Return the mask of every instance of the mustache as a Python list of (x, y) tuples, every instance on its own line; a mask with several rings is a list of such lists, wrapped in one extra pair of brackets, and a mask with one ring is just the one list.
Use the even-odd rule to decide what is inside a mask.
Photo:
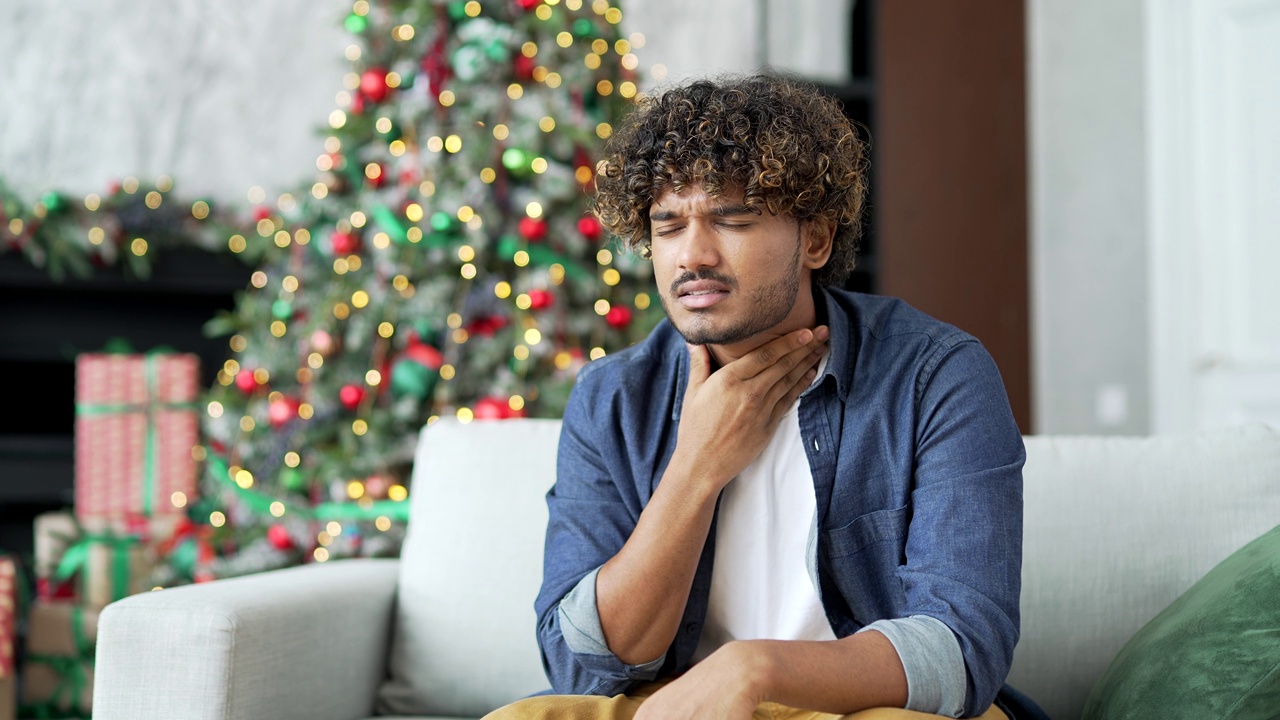
[(736, 289), (736, 282), (732, 278), (728, 276), (710, 269), (703, 269), (696, 273), (687, 271), (679, 276), (671, 283), (670, 290), (672, 295), (677, 294), (679, 286), (685, 283), (700, 280), (711, 280), (722, 284), (731, 289)]

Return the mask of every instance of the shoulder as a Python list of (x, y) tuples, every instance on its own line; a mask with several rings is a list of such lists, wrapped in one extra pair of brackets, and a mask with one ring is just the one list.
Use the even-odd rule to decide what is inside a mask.
[(831, 323), (842, 323), (848, 336), (843, 345), (848, 355), (842, 366), (847, 373), (862, 380), (853, 384), (867, 388), (867, 383), (915, 389), (907, 394), (917, 398), (941, 366), (989, 364), (989, 354), (975, 336), (951, 324), (924, 312), (899, 298), (828, 289), (828, 309)]
[(913, 306), (901, 298), (852, 292), (838, 289), (828, 289), (832, 301), (846, 313), (859, 338), (875, 342), (881, 342), (909, 336), (915, 336), (926, 341), (930, 346), (949, 348), (961, 343), (978, 341), (975, 337), (955, 326), (926, 313)]

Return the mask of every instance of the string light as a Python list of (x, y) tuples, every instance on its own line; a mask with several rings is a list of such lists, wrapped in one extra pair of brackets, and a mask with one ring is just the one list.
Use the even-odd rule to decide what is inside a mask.
[(381, 374), (378, 370), (372, 369), (366, 372), (365, 377), (365, 382), (374, 388), (380, 384), (382, 379)]
[(459, 407), (456, 412), (456, 416), (459, 421), (464, 424), (470, 423), (474, 418), (474, 413), (470, 408), (464, 407)]
[(101, 199), (99, 195), (91, 193), (85, 197), (84, 204), (87, 210), (94, 212), (98, 210), (101, 203)]
[(185, 508), (188, 502), (187, 496), (181, 492), (175, 492), (171, 494), (171, 505), (176, 508)]
[(284, 504), (278, 501), (273, 501), (269, 507), (269, 511), (273, 517), (282, 517), (285, 513), (285, 508)]

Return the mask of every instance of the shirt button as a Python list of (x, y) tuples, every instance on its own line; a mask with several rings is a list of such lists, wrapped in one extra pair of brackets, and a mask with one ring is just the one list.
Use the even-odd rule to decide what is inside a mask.
[(690, 634), (697, 632), (699, 628), (699, 624), (696, 622), (688, 622), (685, 627), (685, 631)]

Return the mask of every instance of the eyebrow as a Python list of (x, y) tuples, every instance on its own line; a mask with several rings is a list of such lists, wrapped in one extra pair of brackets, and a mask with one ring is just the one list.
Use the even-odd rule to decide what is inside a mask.
[[(723, 205), (712, 208), (709, 213), (711, 216), (722, 217), (735, 216), (745, 214), (756, 214), (751, 209), (741, 204), (735, 204), (733, 205)], [(674, 211), (666, 210), (661, 210), (650, 214), (650, 222), (659, 222), (677, 219), (682, 216)]]

